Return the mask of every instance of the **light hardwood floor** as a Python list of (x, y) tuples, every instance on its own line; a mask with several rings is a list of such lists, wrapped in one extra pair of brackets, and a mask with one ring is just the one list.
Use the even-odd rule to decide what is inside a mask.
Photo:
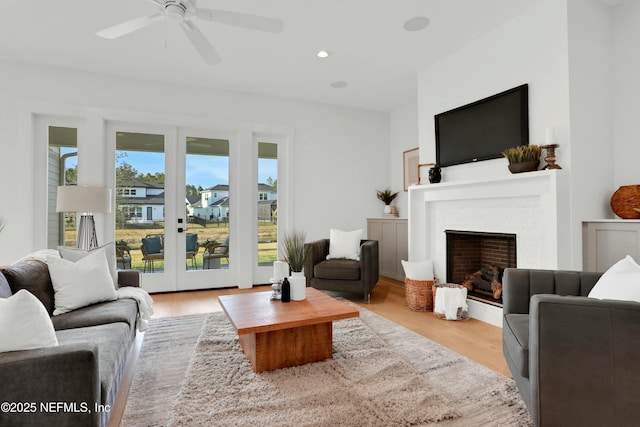
[[(403, 283), (386, 277), (381, 277), (373, 292), (370, 304), (365, 304), (355, 300), (359, 305), (401, 325), (481, 364), (507, 377), (509, 373), (502, 351), (502, 329), (474, 319), (462, 321), (448, 321), (435, 318), (431, 312), (423, 313), (410, 311), (406, 306)], [(153, 294), (155, 317), (169, 317), (200, 313), (204, 313), (222, 310), (217, 299), (219, 295), (270, 290), (270, 286), (263, 286), (250, 289), (226, 289), (157, 294)]]

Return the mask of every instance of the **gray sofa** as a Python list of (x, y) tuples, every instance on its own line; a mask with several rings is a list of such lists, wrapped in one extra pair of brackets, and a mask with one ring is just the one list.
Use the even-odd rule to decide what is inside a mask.
[(640, 383), (640, 303), (586, 298), (602, 273), (516, 269), (506, 269), (503, 279), (503, 352), (513, 377), (535, 424), (541, 426), (636, 426), (640, 419), (640, 401), (637, 390)]
[(329, 253), (330, 239), (322, 239), (305, 244), (306, 257), (304, 267), (306, 285), (322, 290), (337, 291), (358, 294), (363, 297), (366, 303), (370, 303), (370, 295), (379, 278), (378, 240), (360, 240), (360, 260), (342, 259), (325, 259)]
[[(0, 402), (29, 403), (29, 412), (20, 411), (12, 412), (0, 411), (0, 426), (106, 426), (110, 414), (108, 410), (95, 411), (96, 408), (109, 408), (113, 405), (129, 354), (136, 337), (137, 303), (132, 299), (120, 299), (93, 305), (51, 317), (60, 346), (37, 349), (0, 353)], [(54, 293), (46, 264), (31, 260), (0, 269), (0, 281), (7, 282), (12, 293), (25, 288), (38, 297), (51, 316), (54, 309)], [(119, 271), (119, 286), (139, 286), (139, 276), (137, 271)], [(48, 402), (54, 402), (53, 410), (43, 410), (41, 404), (52, 405)], [(68, 405), (59, 407), (57, 402)]]

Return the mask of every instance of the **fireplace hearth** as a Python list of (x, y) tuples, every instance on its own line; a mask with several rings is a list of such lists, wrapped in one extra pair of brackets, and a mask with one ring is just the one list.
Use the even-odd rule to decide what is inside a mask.
[(468, 298), (502, 307), (502, 273), (505, 268), (517, 267), (516, 240), (516, 234), (453, 230), (445, 230), (447, 250), (446, 257), (447, 282), (461, 284), (468, 288)]

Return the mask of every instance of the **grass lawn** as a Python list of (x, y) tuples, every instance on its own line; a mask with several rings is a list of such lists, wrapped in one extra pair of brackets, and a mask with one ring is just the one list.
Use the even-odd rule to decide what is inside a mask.
[[(132, 258), (132, 268), (142, 271), (144, 266), (141, 249), (142, 239), (148, 235), (161, 234), (165, 231), (161, 222), (155, 226), (143, 227), (130, 227), (116, 229), (116, 242), (125, 241), (129, 247)], [(277, 225), (269, 222), (258, 222), (258, 263), (263, 264), (277, 260)], [(203, 243), (207, 241), (215, 241), (221, 243), (226, 239), (229, 233), (229, 224), (213, 224), (206, 226), (189, 223), (187, 227), (187, 233), (197, 233), (199, 246), (196, 261), (197, 268), (202, 269), (202, 254), (204, 250)], [(65, 245), (75, 247), (76, 232), (75, 228), (65, 230)], [(154, 269), (164, 269), (164, 261), (154, 261)], [(221, 259), (221, 268), (228, 268), (228, 259)], [(192, 261), (186, 261), (189, 269)]]

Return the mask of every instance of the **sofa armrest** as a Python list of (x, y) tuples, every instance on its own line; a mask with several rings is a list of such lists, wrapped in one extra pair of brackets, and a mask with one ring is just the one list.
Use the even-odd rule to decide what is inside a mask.
[(306, 257), (304, 266), (304, 270), (306, 279), (306, 285), (307, 287), (311, 286), (311, 280), (314, 276), (314, 266), (320, 262), (326, 259), (326, 257), (329, 253), (329, 239), (321, 239), (316, 241), (305, 244)]
[(550, 294), (580, 296), (587, 296), (599, 278), (602, 273), (572, 271), (525, 269), (506, 268), (504, 272), (503, 279), (503, 314), (528, 314), (531, 296), (538, 294)]
[(118, 270), (118, 284), (120, 288), (125, 286), (132, 287), (140, 287), (140, 273), (136, 270)]
[(100, 424), (101, 413), (95, 411), (95, 404), (101, 404), (97, 346), (89, 343), (84, 344), (68, 344), (47, 348), (0, 353), (0, 394), (2, 402), (26, 405), (27, 411), (0, 411), (0, 425), (77, 425), (96, 426)]
[(377, 282), (379, 277), (379, 242), (376, 240), (364, 240), (361, 245), (360, 256), (360, 269), (362, 277), (360, 278), (370, 287), (369, 291), (371, 291)]
[(640, 351), (636, 341), (640, 333), (640, 303), (623, 301), (602, 300), (580, 297), (549, 295), (535, 295), (531, 299), (529, 342), (530, 351), (529, 361), (532, 416), (537, 425), (634, 425), (640, 417), (640, 407), (637, 403), (637, 386), (640, 382)]

